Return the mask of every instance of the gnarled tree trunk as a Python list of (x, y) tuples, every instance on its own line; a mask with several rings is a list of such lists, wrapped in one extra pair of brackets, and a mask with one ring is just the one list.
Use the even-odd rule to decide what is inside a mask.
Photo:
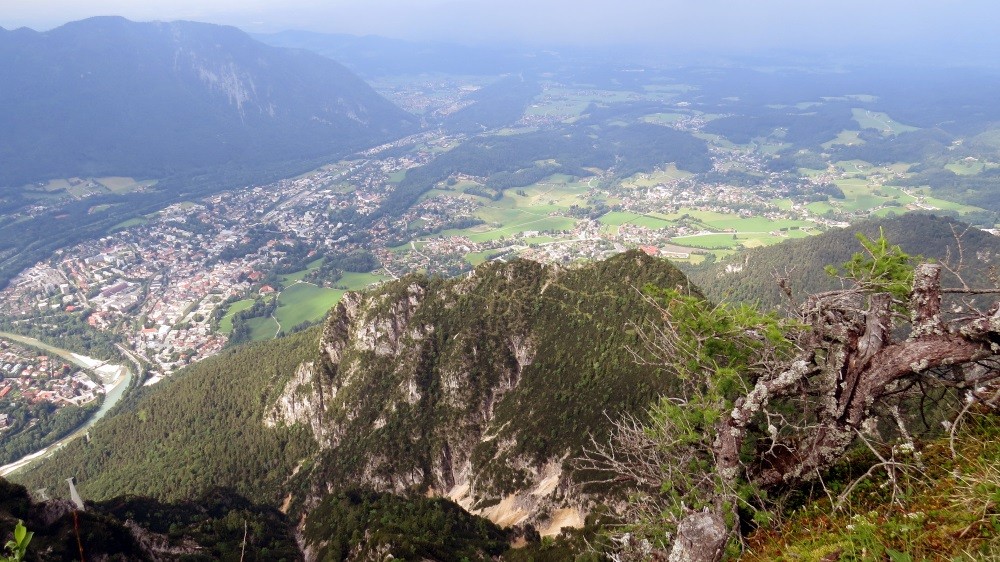
[[(861, 434), (869, 430), (874, 410), (907, 382), (920, 378), (932, 382), (944, 367), (959, 368), (995, 358), (1000, 351), (1000, 307), (946, 321), (941, 312), (940, 264), (922, 264), (916, 267), (909, 305), (910, 334), (904, 339), (893, 339), (894, 302), (889, 293), (869, 294), (857, 288), (813, 295), (802, 306), (799, 314), (808, 327), (799, 345), (802, 351), (781, 368), (767, 370), (719, 423), (715, 450), (717, 475), (733, 483), (743, 477), (764, 488), (794, 484), (833, 464)], [(782, 400), (804, 398), (812, 407), (807, 423), (795, 428), (766, 428), (772, 439), (760, 463), (748, 468), (740, 461), (740, 451), (752, 425), (767, 415), (770, 406)], [(702, 554), (716, 547), (713, 534), (697, 531), (682, 535), (679, 531), (670, 560), (706, 560), (715, 560)], [(960, 388), (985, 384), (1000, 377), (1000, 372), (993, 363), (977, 370), (975, 380), (961, 377), (949, 383)], [(680, 524), (686, 530), (704, 529), (709, 519), (720, 521), (722, 514), (694, 513)]]

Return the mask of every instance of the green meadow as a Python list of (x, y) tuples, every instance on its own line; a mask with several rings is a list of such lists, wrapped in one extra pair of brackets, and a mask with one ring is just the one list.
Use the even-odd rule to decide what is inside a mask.
[(829, 212), (836, 212), (837, 208), (831, 204), (827, 202), (813, 202), (806, 205), (805, 208), (811, 213), (815, 215), (823, 215)]
[(789, 238), (799, 238), (808, 236), (808, 232), (796, 231), (794, 235), (790, 236), (783, 233), (779, 236), (759, 233), (725, 233), (698, 235), (672, 238), (671, 243), (688, 247), (712, 250), (734, 250), (740, 247), (752, 248), (776, 244)]
[(843, 172), (843, 173), (866, 177), (873, 169), (873, 165), (863, 160), (851, 160), (847, 161), (838, 161), (834, 163), (835, 168)]
[(292, 284), (303, 280), (308, 273), (319, 268), (323, 261), (323, 258), (319, 258), (307, 264), (305, 269), (289, 274), (284, 275), (279, 278), (281, 285), (286, 287)]
[(353, 291), (362, 290), (374, 284), (379, 283), (388, 279), (388, 277), (371, 273), (344, 272), (341, 277), (335, 284), (341, 286)]
[(833, 200), (835, 205), (846, 211), (852, 212), (857, 211), (871, 210), (887, 201), (889, 199), (878, 196), (873, 193), (876, 188), (870, 185), (867, 179), (841, 179), (834, 182), (844, 193), (846, 197), (842, 200)]
[(219, 330), (221, 333), (228, 334), (232, 332), (233, 327), (232, 322), (233, 316), (239, 312), (250, 308), (254, 304), (254, 299), (244, 299), (233, 303), (232, 303), (227, 310), (225, 315), (220, 319), (219, 326)]
[(265, 318), (256, 318), (250, 319), (247, 323), (250, 330), (250, 339), (253, 341), (260, 341), (274, 338), (279, 330), (277, 322), (270, 316)]
[(638, 173), (622, 181), (621, 188), (646, 188), (653, 187), (659, 184), (665, 184), (672, 180), (683, 179), (690, 177), (695, 174), (677, 168), (674, 163), (670, 163), (665, 169), (659, 170), (649, 173)]
[(636, 213), (626, 212), (610, 212), (600, 217), (599, 222), (614, 227), (619, 227), (625, 224), (631, 224), (652, 229), (657, 229), (673, 225), (670, 221), (648, 215), (641, 215)]
[(141, 188), (150, 186), (156, 184), (155, 180), (138, 181), (130, 177), (103, 177), (94, 179), (112, 193), (121, 194), (130, 192)]
[(489, 256), (497, 252), (499, 250), (488, 250), (484, 251), (476, 252), (471, 252), (465, 255), (464, 258), (468, 263), (474, 267), (479, 265), (485, 262)]
[(949, 163), (945, 165), (945, 169), (949, 170), (959, 175), (975, 175), (987, 170), (998, 167), (998, 163), (984, 162), (977, 160), (967, 160), (967, 159)]
[(468, 229), (458, 229), (442, 231), (443, 236), (465, 236), (474, 242), (483, 242), (495, 240), (528, 231), (559, 231), (572, 229), (576, 223), (576, 218), (541, 216), (521, 211), (514, 211), (510, 221), (504, 223), (499, 226), (492, 226), (482, 225)]
[(643, 117), (643, 121), (649, 123), (663, 125), (671, 125), (689, 116), (682, 113), (655, 113)]
[[(315, 322), (321, 320), (331, 308), (337, 304), (347, 290), (362, 290), (373, 284), (386, 280), (387, 277), (371, 273), (344, 272), (336, 284), (347, 289), (337, 289), (318, 286), (301, 280), (310, 272), (320, 266), (322, 258), (309, 263), (306, 269), (282, 276), (279, 280), (283, 288), (278, 296), (278, 305), (274, 314), (275, 318), (255, 318), (248, 321), (248, 325), (251, 331), (251, 339), (258, 340), (273, 338), (279, 329), (287, 331), (304, 322)], [(232, 303), (219, 323), (219, 332), (226, 334), (231, 333), (233, 316), (238, 313), (251, 307), (256, 299), (244, 299)]]
[(783, 228), (790, 229), (794, 227), (805, 228), (812, 227), (813, 223), (806, 221), (787, 219), (774, 220), (763, 217), (741, 217), (735, 214), (682, 208), (678, 212), (663, 216), (666, 220), (677, 221), (686, 216), (693, 219), (711, 229), (718, 230), (732, 229), (742, 233), (765, 233), (778, 230)]
[[(452, 187), (459, 191), (432, 190), (425, 197), (445, 195), (474, 199), (483, 205), (474, 212), (485, 224), (463, 229), (450, 229), (442, 232), (442, 236), (465, 236), (475, 242), (486, 242), (528, 231), (569, 230), (575, 226), (577, 219), (566, 216), (572, 206), (585, 207), (588, 203), (587, 193), (591, 188), (592, 179), (574, 177), (563, 174), (557, 174), (530, 186), (506, 190), (501, 200), (493, 201), (482, 197), (461, 193), (462, 181)], [(399, 248), (404, 252), (407, 248)]]
[(892, 119), (888, 114), (880, 112), (875, 112), (861, 108), (853, 108), (852, 111), (854, 119), (862, 129), (876, 129), (880, 131), (885, 135), (897, 135), (901, 133), (919, 130), (918, 128), (900, 123)]
[(135, 217), (137, 218), (130, 219), (117, 224), (111, 227), (108, 231), (110, 233), (120, 230), (126, 229), (131, 227), (145, 224), (149, 222), (148, 218), (142, 217)]
[(842, 130), (835, 138), (822, 144), (821, 146), (827, 149), (831, 148), (835, 145), (852, 145), (863, 144), (866, 142), (859, 137), (860, 132), (851, 130)]
[(326, 314), (340, 299), (346, 291), (321, 287), (307, 283), (297, 283), (283, 290), (278, 298), (278, 306), (274, 314), (283, 330), (287, 331), (304, 322), (313, 322), (321, 320)]
[(965, 213), (981, 211), (983, 210), (977, 207), (966, 205), (937, 198), (930, 196), (931, 190), (925, 187), (914, 191), (921, 195), (921, 203), (938, 209), (954, 211), (961, 213)]

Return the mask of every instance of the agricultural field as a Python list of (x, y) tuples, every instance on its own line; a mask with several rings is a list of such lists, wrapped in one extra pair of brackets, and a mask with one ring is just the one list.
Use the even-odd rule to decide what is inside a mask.
[(442, 231), (443, 236), (467, 236), (472, 242), (484, 242), (498, 240), (502, 238), (525, 232), (542, 231), (556, 231), (571, 230), (576, 224), (576, 219), (564, 217), (539, 216), (523, 211), (514, 211), (520, 214), (513, 217), (513, 219), (498, 226), (490, 226), (482, 225), (468, 229)]
[(129, 219), (111, 227), (108, 231), (110, 233), (120, 230), (122, 230), (141, 225), (148, 223), (149, 219), (142, 217), (137, 217), (135, 218)]
[(802, 238), (810, 235), (805, 231), (800, 230), (796, 231), (789, 231), (772, 234), (768, 233), (715, 233), (672, 238), (671, 242), (678, 245), (695, 248), (713, 250), (734, 250), (741, 247), (752, 248), (776, 244), (791, 238)]
[(689, 116), (682, 113), (657, 113), (648, 115), (643, 118), (644, 122), (661, 125), (672, 125)]
[(294, 283), (302, 281), (307, 274), (312, 271), (319, 268), (323, 261), (323, 257), (306, 264), (306, 269), (305, 269), (278, 277), (281, 285), (286, 287)]
[(621, 187), (626, 189), (633, 188), (646, 188), (653, 187), (660, 184), (665, 184), (674, 180), (687, 179), (695, 174), (678, 169), (674, 163), (671, 163), (663, 169), (655, 171), (651, 173), (640, 173), (627, 178), (621, 182)]
[[(526, 117), (544, 117), (569, 120), (579, 117), (592, 103), (607, 104), (649, 100), (662, 100), (675, 97), (679, 93), (688, 90), (689, 86), (673, 84), (647, 86), (644, 92), (624, 90), (584, 89), (567, 87), (550, 83), (545, 86), (544, 90), (525, 111)], [(669, 124), (669, 122), (660, 122), (660, 124)], [(661, 115), (674, 115), (672, 114), (657, 114)]]
[[(833, 182), (844, 194), (843, 198), (796, 203), (800, 199), (778, 198), (770, 201), (775, 211), (746, 217), (710, 201), (698, 208), (683, 208), (667, 214), (637, 203), (645, 197), (645, 191), (661, 185), (690, 190), (693, 175), (669, 163), (652, 172), (635, 174), (609, 185), (611, 178), (598, 169), (597, 176), (583, 179), (560, 174), (523, 188), (507, 189), (498, 200), (462, 192), (467, 188), (486, 189), (484, 185), (465, 179), (424, 194), (424, 199), (442, 196), (460, 197), (478, 204), (473, 214), (485, 223), (470, 228), (441, 231), (440, 237), (461, 236), (480, 246), (464, 253), (464, 260), (474, 266), (500, 254), (510, 255), (512, 243), (522, 246), (547, 242), (580, 243), (580, 232), (571, 235), (567, 230), (588, 228), (581, 212), (599, 203), (618, 209), (599, 216), (600, 232), (618, 244), (636, 244), (643, 236), (660, 242), (642, 242), (664, 247), (668, 242), (693, 251), (685, 258), (683, 249), (672, 258), (696, 263), (711, 254), (719, 258), (736, 250), (775, 244), (787, 239), (806, 237), (826, 228), (830, 220), (843, 222), (864, 216), (883, 216), (919, 210), (944, 210), (965, 213), (981, 210), (931, 197), (928, 190), (906, 189), (890, 185), (894, 179), (909, 173), (912, 164), (903, 162), (879, 166), (861, 159), (832, 161), (827, 169), (799, 169), (799, 174), (821, 183)], [(549, 85), (526, 115), (572, 115), (584, 110), (587, 105), (639, 100), (661, 91), (669, 97), (677, 90), (647, 88), (645, 92), (612, 92), (595, 89), (571, 91)], [(768, 172), (745, 154), (753, 154), (765, 160), (791, 146), (778, 138), (757, 139), (746, 145), (735, 145), (722, 136), (697, 132), (693, 135), (710, 142), (716, 150), (737, 150), (743, 154), (717, 161), (714, 170), (721, 173), (736, 172), (768, 183)], [(889, 114), (857, 109), (852, 113), (859, 126), (831, 132), (823, 148), (836, 152), (838, 146), (864, 144), (860, 129), (875, 129), (890, 137), (918, 129), (892, 119)], [(697, 113), (684, 109), (666, 109), (637, 118), (648, 123), (671, 126)], [(975, 174), (997, 165), (966, 159), (952, 161), (947, 168), (960, 174)], [(656, 231), (680, 227), (685, 235), (667, 239), (668, 232), (639, 233), (623, 230), (628, 224)], [(408, 253), (423, 246), (419, 239), (414, 247), (403, 245), (391, 250), (395, 253)], [(622, 124), (637, 117), (622, 115)], [(526, 231), (533, 234), (529, 239), (518, 236)], [(698, 114), (707, 120), (717, 116)], [(410, 228), (415, 230), (422, 225), (411, 223)], [(548, 249), (546, 255), (560, 255)]]
[(578, 118), (590, 104), (590, 100), (574, 97), (547, 93), (542, 95), (540, 99), (529, 106), (524, 115), (530, 117), (544, 117), (566, 119)]
[(139, 181), (129, 177), (104, 177), (102, 178), (96, 178), (95, 181), (104, 187), (109, 191), (116, 194), (121, 194), (128, 193), (133, 191), (151, 186), (156, 184), (156, 180), (149, 180)]
[(506, 190), (503, 197), (497, 201), (460, 192), (460, 188), (473, 184), (469, 182), (460, 182), (454, 186), (458, 191), (433, 190), (426, 196), (447, 195), (473, 199), (482, 204), (474, 214), (486, 223), (463, 229), (453, 229), (442, 231), (442, 236), (466, 236), (474, 242), (486, 242), (530, 231), (572, 230), (578, 220), (566, 215), (572, 206), (585, 207), (588, 203), (587, 194), (594, 179), (581, 179), (561, 174), (556, 174), (538, 183), (521, 188)]
[(275, 338), (279, 330), (278, 323), (271, 317), (265, 318), (254, 318), (249, 320), (247, 324), (250, 329), (250, 339), (253, 341), (260, 341)]
[(827, 202), (813, 202), (806, 205), (805, 207), (812, 215), (824, 215), (828, 213), (837, 211), (837, 207)]
[(762, 154), (773, 155), (778, 153), (791, 147), (793, 144), (774, 141), (765, 139), (767, 142), (756, 143), (756, 150)]
[(945, 169), (949, 170), (959, 175), (975, 175), (987, 170), (997, 168), (1000, 164), (989, 162), (983, 162), (972, 157), (962, 160), (945, 164)]
[(474, 267), (484, 263), (492, 255), (498, 252), (495, 248), (490, 250), (475, 252), (470, 252), (464, 256), (466, 261)]
[(736, 234), (720, 233), (712, 234), (696, 235), (672, 238), (671, 242), (679, 245), (693, 248), (710, 249), (735, 249), (741, 245)]
[(741, 217), (735, 214), (681, 208), (678, 212), (662, 216), (665, 220), (676, 221), (686, 218), (694, 220), (713, 230), (722, 230), (731, 229), (737, 232), (750, 233), (765, 233), (782, 229), (807, 228), (814, 226), (812, 222), (789, 219), (769, 219), (765, 217)]
[[(938, 210), (955, 211), (962, 214), (982, 211), (982, 209), (933, 197), (928, 187), (908, 191), (891, 185), (880, 185), (873, 183), (868, 179), (871, 174), (903, 173), (910, 165), (903, 163), (885, 167), (873, 167), (861, 161), (836, 162), (838, 168), (846, 171), (849, 177), (834, 180), (834, 184), (842, 190), (845, 196), (843, 199), (831, 198), (827, 201), (808, 203), (805, 207), (812, 215), (823, 215), (830, 212), (883, 216), (894, 213), (898, 214), (911, 210)], [(790, 201), (777, 201), (779, 208), (788, 208)]]
[(876, 112), (860, 108), (853, 108), (852, 111), (854, 120), (858, 123), (861, 129), (877, 129), (884, 135), (897, 135), (901, 133), (915, 131), (919, 128), (900, 123), (894, 120), (886, 113)]
[(739, 145), (734, 143), (721, 135), (712, 133), (699, 132), (692, 135), (720, 148), (732, 150), (735, 149), (744, 149), (748, 148), (747, 145)]
[[(284, 287), (278, 295), (278, 305), (273, 318), (255, 318), (248, 321), (252, 340), (271, 339), (280, 330), (287, 331), (296, 326), (305, 322), (315, 322), (321, 320), (332, 307), (336, 305), (347, 290), (362, 290), (374, 284), (384, 281), (387, 277), (372, 273), (345, 272), (336, 283), (338, 288), (321, 287), (302, 280), (306, 275), (320, 266), (322, 258), (309, 263), (306, 269), (279, 277), (279, 284)], [(219, 323), (219, 332), (226, 334), (231, 333), (233, 328), (232, 321), (234, 315), (251, 307), (256, 299), (239, 300), (231, 304)]]
[(839, 133), (837, 137), (820, 145), (825, 149), (829, 149), (836, 145), (845, 145), (849, 146), (866, 143), (865, 141), (859, 137), (860, 133), (859, 131), (848, 130), (844, 130)]
[(858, 176), (866, 177), (873, 171), (873, 165), (863, 160), (851, 160), (847, 161), (838, 161), (834, 163), (835, 169), (843, 173)]
[(305, 322), (314, 322), (322, 319), (327, 313), (340, 299), (346, 291), (321, 287), (308, 283), (296, 283), (281, 291), (278, 300), (278, 306), (274, 315), (283, 330), (287, 331), (296, 326)]
[(30, 184), (22, 188), (29, 192), (42, 193), (55, 195), (65, 194), (77, 199), (100, 194), (124, 194), (157, 184), (156, 180), (144, 180), (140, 181), (130, 177), (74, 178), (53, 179), (41, 184)]
[(791, 211), (794, 206), (794, 202), (790, 199), (784, 198), (786, 199), (776, 199), (769, 202), (779, 209), (785, 211)]
[(919, 201), (926, 210), (933, 210), (937, 209), (953, 211), (961, 213), (966, 213), (982, 211), (980, 208), (950, 201), (934, 197), (930, 195), (932, 192), (928, 187), (917, 189), (913, 191), (920, 196)]
[(232, 303), (227, 310), (225, 315), (220, 319), (218, 328), (221, 333), (228, 334), (232, 332), (233, 327), (232, 323), (233, 317), (237, 313), (250, 308), (254, 304), (254, 299), (244, 299), (233, 303)]
[(652, 94), (658, 94), (658, 97), (662, 99), (664, 95), (671, 96), (678, 94), (697, 90), (697, 86), (688, 84), (674, 83), (661, 83), (659, 84), (648, 84), (643, 86), (644, 90)]
[(348, 290), (356, 291), (365, 289), (372, 285), (380, 283), (389, 279), (388, 277), (372, 273), (344, 272), (340, 279), (336, 283), (337, 286), (344, 287)]
[(600, 217), (599, 222), (614, 227), (618, 227), (627, 224), (631, 224), (652, 229), (662, 228), (672, 226), (673, 222), (648, 215), (641, 215), (636, 213), (626, 212), (611, 212)]
[(834, 205), (847, 212), (864, 211), (872, 210), (886, 202), (888, 198), (880, 197), (874, 193), (878, 188), (869, 184), (867, 179), (842, 179), (834, 182), (845, 193), (845, 199), (832, 201)]
[[(51, 192), (64, 191), (69, 189), (72, 185), (68, 179), (53, 179), (41, 185), (29, 185), (24, 188), (37, 191)], [(75, 178), (73, 179), (77, 180), (79, 179)]]
[(808, 168), (798, 168), (798, 172), (803, 176), (812, 178), (828, 173), (828, 170), (824, 169), (823, 170)]

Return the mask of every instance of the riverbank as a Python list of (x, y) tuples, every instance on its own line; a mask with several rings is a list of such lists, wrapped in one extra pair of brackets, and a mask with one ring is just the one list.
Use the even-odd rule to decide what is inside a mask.
[(69, 442), (85, 434), (87, 430), (105, 416), (121, 399), (132, 381), (133, 373), (126, 365), (112, 364), (49, 345), (34, 338), (6, 332), (0, 332), (0, 338), (4, 338), (54, 354), (90, 372), (105, 387), (105, 398), (100, 408), (80, 426), (63, 438), (43, 449), (25, 456), (14, 462), (0, 467), (0, 476), (5, 477), (23, 469), (40, 460), (46, 458)]

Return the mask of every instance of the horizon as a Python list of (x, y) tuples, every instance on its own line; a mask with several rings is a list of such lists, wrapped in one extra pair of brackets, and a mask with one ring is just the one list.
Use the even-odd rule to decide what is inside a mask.
[[(269, 0), (240, 1), (218, 0), (206, 5), (188, 0), (176, 0), (138, 7), (122, 0), (94, 0), (83, 5), (65, 0), (44, 0), (28, 5), (2, 0), (4, 16), (0, 18), (0, 27), (10, 30), (25, 27), (44, 32), (74, 21), (105, 15), (120, 16), (133, 21), (195, 21), (233, 26), (253, 35), (293, 31), (379, 37), (398, 40), (482, 47), (644, 49), (661, 49), (672, 55), (705, 54), (735, 57), (786, 54), (852, 59), (893, 60), (962, 66), (994, 66), (1000, 47), (1000, 38), (991, 33), (991, 23), (1000, 16), (1000, 6), (980, 0), (962, 2), (961, 7), (924, 1), (889, 0), (873, 7), (851, 0), (832, 6), (814, 6), (788, 0), (771, 0), (751, 5), (718, 0), (697, 6), (683, 0), (655, 3), (648, 0), (626, 0), (613, 6), (591, 0), (571, 3), (566, 0), (549, 0), (537, 6), (520, 0), (501, 9), (483, 0), (433, 0), (420, 6), (396, 0), (378, 0), (371, 2), (344, 1), (322, 6), (312, 0), (291, 0), (278, 6)], [(398, 15), (390, 21), (383, 17), (388, 9)]]

